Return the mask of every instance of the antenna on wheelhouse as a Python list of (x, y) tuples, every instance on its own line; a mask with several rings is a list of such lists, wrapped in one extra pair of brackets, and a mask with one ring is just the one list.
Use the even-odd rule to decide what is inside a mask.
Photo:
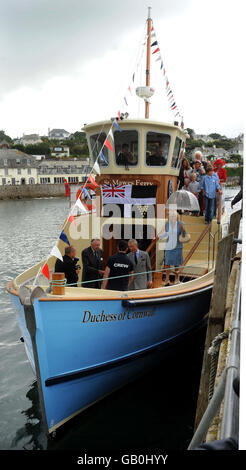
[[(147, 43), (146, 62), (146, 86), (150, 87), (150, 63), (151, 53), (150, 55), (151, 49), (151, 32), (152, 26), (151, 11), (151, 7), (148, 7), (148, 11), (147, 28)], [(145, 100), (145, 118), (148, 119), (149, 117), (149, 101)]]

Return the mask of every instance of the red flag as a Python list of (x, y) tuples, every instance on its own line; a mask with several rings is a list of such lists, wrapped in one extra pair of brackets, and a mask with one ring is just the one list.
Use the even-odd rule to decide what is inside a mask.
[(118, 118), (120, 121), (120, 111), (118, 111)]
[(113, 151), (113, 149), (109, 141), (107, 140), (109, 139), (106, 139), (104, 144), (106, 147), (112, 151)]
[(68, 219), (68, 220), (76, 226), (77, 226), (76, 220), (75, 219), (73, 215), (71, 214)]
[(66, 178), (64, 178), (65, 192), (65, 196), (68, 197), (70, 196), (70, 187), (68, 183)]
[(154, 52), (153, 51), (152, 55), (161, 50), (158, 48), (156, 48)]
[(88, 179), (89, 182), (95, 185), (95, 187), (99, 187), (99, 186), (96, 182), (92, 175), (90, 174), (89, 178)]
[(47, 262), (43, 267), (41, 273), (42, 271), (42, 273), (48, 280), (50, 279), (50, 275), (49, 268), (47, 264)]

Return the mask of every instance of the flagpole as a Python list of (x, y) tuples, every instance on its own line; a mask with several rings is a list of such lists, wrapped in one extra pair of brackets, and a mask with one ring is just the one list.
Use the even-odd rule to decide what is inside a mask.
[[(146, 65), (146, 86), (150, 86), (150, 63), (151, 53), (150, 55), (151, 49), (151, 30), (152, 26), (151, 11), (151, 7), (148, 7), (148, 11), (147, 28), (147, 36), (148, 34), (147, 41), (147, 46)], [(148, 119), (149, 117), (149, 103), (147, 100), (145, 103), (145, 118)]]

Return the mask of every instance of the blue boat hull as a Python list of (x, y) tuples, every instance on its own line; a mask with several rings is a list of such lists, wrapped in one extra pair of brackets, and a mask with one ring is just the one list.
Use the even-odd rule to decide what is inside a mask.
[(141, 300), (110, 300), (98, 301), (36, 299), (33, 306), (22, 306), (18, 298), (20, 317), (23, 313), (22, 327), (28, 341), (30, 350), (28, 356), (33, 358), (40, 392), (41, 406), (45, 423), (50, 433), (83, 410), (131, 380), (155, 363), (157, 353), (200, 325), (209, 311), (212, 286), (187, 294)]

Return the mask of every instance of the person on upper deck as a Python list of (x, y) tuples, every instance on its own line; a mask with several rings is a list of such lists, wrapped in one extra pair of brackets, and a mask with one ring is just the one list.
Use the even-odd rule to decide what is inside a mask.
[(164, 229), (161, 233), (154, 238), (155, 240), (164, 239), (168, 245), (165, 250), (164, 263), (164, 269), (167, 268), (166, 275), (166, 279), (165, 284), (169, 284), (169, 270), (170, 266), (174, 266), (175, 270), (175, 284), (178, 280), (179, 268), (183, 262), (183, 243), (180, 239), (180, 234), (184, 239), (186, 236), (186, 232), (185, 228), (184, 223), (180, 221), (180, 217), (176, 210), (171, 210), (169, 213), (169, 219), (166, 221)]
[(222, 168), (225, 166), (226, 162), (222, 159), (218, 159), (214, 162), (213, 166), (214, 172), (216, 172), (218, 176), (220, 184), (221, 183), (225, 183), (227, 178), (227, 172), (225, 168)]
[(194, 161), (192, 165), (194, 169), (195, 163), (198, 159), (201, 163), (201, 168), (202, 174), (205, 174), (206, 172), (206, 168), (208, 163), (204, 160), (202, 158), (203, 156), (201, 151), (196, 151), (194, 157)]
[(213, 219), (214, 215), (216, 199), (216, 192), (218, 191), (219, 194), (222, 194), (221, 188), (216, 175), (214, 174), (212, 166), (207, 166), (207, 169), (206, 174), (203, 178), (200, 186), (203, 193), (205, 197), (205, 223), (207, 224), (211, 223), (212, 219)]

